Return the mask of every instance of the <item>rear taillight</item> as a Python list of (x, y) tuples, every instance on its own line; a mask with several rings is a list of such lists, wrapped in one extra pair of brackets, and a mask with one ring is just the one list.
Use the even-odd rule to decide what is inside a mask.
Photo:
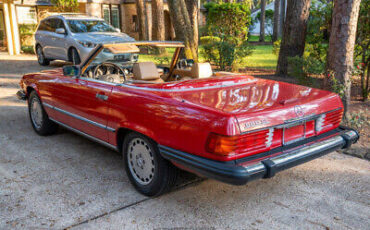
[(226, 136), (220, 135), (213, 133), (210, 134), (207, 140), (206, 149), (208, 152), (213, 153), (219, 155), (227, 156), (238, 155), (243, 153), (247, 153), (254, 154), (259, 152), (266, 151), (272, 147), (276, 147), (275, 137), (274, 132), (275, 131), (272, 127), (271, 129), (262, 130), (241, 135), (235, 136)]
[(328, 131), (336, 128), (339, 126), (342, 119), (343, 111), (343, 109), (339, 109), (341, 110), (337, 110), (320, 115), (316, 120), (315, 124), (315, 128), (316, 132), (317, 135)]

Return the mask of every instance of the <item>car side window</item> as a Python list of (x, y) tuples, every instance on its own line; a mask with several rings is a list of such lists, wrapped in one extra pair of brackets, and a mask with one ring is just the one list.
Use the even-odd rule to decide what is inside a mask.
[(58, 28), (59, 20), (57, 19), (52, 19), (48, 20), (50, 21), (50, 30), (48, 31), (52, 32), (56, 32), (54, 31)]
[(56, 28), (55, 29), (61, 28), (66, 29), (64, 23), (61, 19), (54, 19), (56, 20), (55, 25)]
[(38, 29), (40, 31), (49, 31), (49, 29), (47, 29), (51, 26), (48, 24), (50, 24), (49, 20), (42, 20)]

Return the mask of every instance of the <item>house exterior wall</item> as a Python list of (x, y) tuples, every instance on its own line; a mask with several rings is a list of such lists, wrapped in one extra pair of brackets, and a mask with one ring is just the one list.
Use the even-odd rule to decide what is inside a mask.
[(102, 7), (100, 3), (90, 2), (92, 3), (87, 3), (86, 6), (86, 13), (92, 16), (95, 16), (101, 18), (102, 16)]
[(0, 0), (0, 5), (3, 13), (4, 21), (4, 27), (6, 35), (7, 50), (10, 55), (15, 55), (20, 53), (20, 43), (18, 25), (16, 15), (15, 6), (13, 0)]
[[(51, 0), (0, 0), (0, 7), (4, 15), (4, 30), (6, 34), (7, 41), (5, 42), (7, 45), (7, 49), (10, 54), (19, 54), (21, 49), (18, 25), (18, 20), (27, 24), (34, 24), (48, 15), (48, 12), (56, 12), (55, 6), (51, 5)], [(78, 0), (79, 4), (78, 13), (84, 13), (101, 18), (103, 17), (103, 13), (102, 8), (103, 4), (118, 5), (120, 6), (120, 23), (121, 31), (138, 40), (139, 36), (136, 26), (137, 20), (136, 4), (134, 0)], [(169, 16), (169, 8), (167, 2), (164, 3), (165, 27), (165, 39), (174, 39), (174, 31), (173, 24)], [(36, 13), (34, 23), (31, 19), (26, 22), (20, 20), (23, 15), (17, 15), (17, 6), (22, 7), (31, 7), (36, 9)], [(149, 40), (152, 38), (152, 18), (151, 1), (146, 2), (146, 10)], [(205, 15), (201, 12), (199, 23), (201, 25), (205, 24)]]

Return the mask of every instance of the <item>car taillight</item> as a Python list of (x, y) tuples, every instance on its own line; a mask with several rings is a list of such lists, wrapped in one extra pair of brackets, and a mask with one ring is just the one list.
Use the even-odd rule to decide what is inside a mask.
[(343, 109), (339, 109), (341, 110), (337, 110), (320, 115), (316, 120), (315, 124), (316, 134), (318, 135), (338, 127), (339, 126), (342, 119), (343, 111)]
[(206, 150), (211, 153), (219, 155), (228, 156), (237, 155), (248, 152), (249, 154), (265, 151), (276, 145), (274, 132), (275, 131), (272, 127), (271, 129), (262, 130), (236, 136), (226, 136), (213, 133), (210, 134), (207, 140), (206, 146)]

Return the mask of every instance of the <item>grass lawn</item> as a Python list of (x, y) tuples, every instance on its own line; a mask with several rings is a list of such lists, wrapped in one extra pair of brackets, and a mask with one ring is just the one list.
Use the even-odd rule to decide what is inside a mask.
[(246, 67), (256, 68), (269, 69), (274, 69), (276, 68), (278, 56), (272, 53), (272, 45), (258, 45), (253, 47), (255, 48), (255, 49), (252, 54), (252, 55), (245, 57), (241, 66)]
[[(278, 57), (272, 53), (272, 45), (255, 45), (257, 46), (252, 46), (254, 47), (254, 51), (251, 55), (244, 58), (242, 63), (240, 64), (240, 68), (248, 67), (252, 68), (271, 69), (275, 69), (277, 64), (277, 59)], [(202, 52), (199, 52), (199, 58), (200, 62), (204, 62), (205, 60), (202, 56)], [(202, 46), (200, 46), (199, 49), (202, 50)]]
[[(257, 35), (251, 35), (248, 37), (248, 41), (251, 42), (258, 42), (259, 40), (259, 36)], [(271, 36), (267, 35), (265, 35), (265, 42), (271, 42), (272, 40)]]

